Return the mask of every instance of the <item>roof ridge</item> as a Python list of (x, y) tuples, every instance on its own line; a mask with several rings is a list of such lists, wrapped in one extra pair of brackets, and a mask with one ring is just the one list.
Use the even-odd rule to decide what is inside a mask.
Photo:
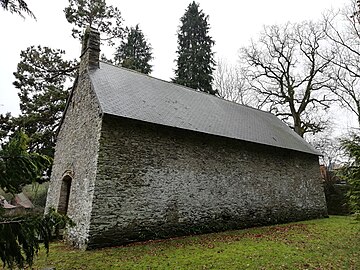
[(208, 95), (206, 96), (217, 98), (220, 100), (227, 102), (234, 105), (235, 106), (241, 106), (258, 111), (263, 113), (267, 113), (271, 115), (276, 116), (269, 111), (265, 111), (258, 108), (252, 107), (248, 105), (242, 104), (232, 101), (223, 98), (218, 96), (214, 95), (201, 91), (182, 85), (162, 79), (146, 74), (142, 73), (138, 71), (127, 68), (120, 66), (115, 65), (112, 63), (106, 62), (102, 60), (99, 61), (99, 62), (121, 69), (131, 72), (153, 79), (166, 83), (177, 86), (196, 93), (203, 94)]

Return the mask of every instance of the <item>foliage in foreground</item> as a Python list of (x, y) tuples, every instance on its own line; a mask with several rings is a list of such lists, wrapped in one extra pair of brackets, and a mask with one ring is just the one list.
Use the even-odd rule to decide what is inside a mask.
[(25, 263), (31, 265), (40, 248), (40, 242), (43, 242), (47, 254), (49, 251), (49, 244), (55, 229), (64, 228), (68, 224), (72, 224), (71, 220), (65, 216), (59, 214), (52, 209), (44, 216), (42, 213), (38, 214), (31, 214), (12, 217), (0, 216), (0, 257), (4, 265), (7, 265), (10, 269), (15, 265), (19, 267), (23, 267)]
[[(72, 224), (70, 219), (51, 210), (44, 216), (40, 213), (33, 213), (25, 215), (14, 216), (4, 210), (0, 203), (0, 257), (4, 265), (6, 265), (11, 268), (15, 265), (19, 267), (23, 267), (25, 263), (31, 265), (34, 259), (34, 255), (38, 253), (40, 246), (40, 242), (43, 242), (47, 253), (49, 249), (49, 243), (53, 231), (57, 228)], [(43, 181), (43, 177), (51, 162), (51, 158), (37, 153), (32, 153), (28, 152), (28, 137), (21, 131), (17, 131), (9, 142), (0, 147), (0, 188), (7, 192), (14, 193), (20, 192), (25, 185), (31, 183), (38, 183)]]
[(340, 173), (340, 177), (348, 183), (351, 189), (348, 192), (348, 203), (352, 212), (360, 219), (360, 136), (356, 134), (352, 134), (352, 136), (348, 139), (344, 139), (342, 142), (342, 146), (348, 155), (351, 160), (341, 169)]
[(15, 13), (23, 17), (23, 12), (27, 14), (35, 19), (35, 15), (32, 12), (28, 7), (27, 3), (23, 0), (0, 0), (0, 6), (5, 10), (10, 12), (11, 13)]
[(12, 140), (0, 148), (0, 186), (5, 192), (14, 193), (20, 193), (25, 185), (35, 182), (41, 183), (48, 167), (50, 166), (52, 161), (49, 157), (35, 153), (30, 153), (27, 151), (29, 138), (23, 132), (19, 131), (15, 133), (15, 134)]
[(359, 224), (353, 223), (351, 218), (335, 216), (328, 219), (317, 220), (228, 232), (176, 238), (172, 239), (137, 243), (122, 247), (108, 248), (92, 251), (81, 251), (68, 247), (61, 243), (52, 244), (51, 248), (55, 251), (46, 256), (44, 252), (41, 253), (34, 265), (34, 269), (42, 269), (46, 267), (55, 267), (61, 269), (192, 269), (339, 269), (360, 269), (360, 235)]

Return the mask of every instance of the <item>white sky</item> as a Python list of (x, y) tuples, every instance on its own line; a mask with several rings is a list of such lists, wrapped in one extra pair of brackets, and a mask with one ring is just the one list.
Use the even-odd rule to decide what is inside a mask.
[[(209, 15), (209, 20), (211, 28), (210, 34), (216, 42), (214, 49), (216, 59), (222, 58), (231, 63), (236, 63), (238, 56), (238, 49), (248, 44), (251, 38), (256, 38), (264, 25), (319, 19), (325, 10), (331, 8), (341, 8), (351, 0), (265, 0), (249, 1), (229, 0), (215, 1), (197, 0), (205, 14)], [(69, 58), (77, 58), (80, 54), (80, 43), (71, 37), (71, 25), (66, 21), (63, 11), (68, 4), (68, 0), (27, 0), (28, 5), (37, 17), (36, 21), (27, 16), (25, 20), (18, 16), (4, 11), (0, 9), (1, 36), (0, 41), (0, 113), (11, 112), (15, 114), (19, 113), (17, 90), (11, 85), (15, 77), (11, 74), (16, 70), (16, 66), (20, 59), (19, 55), (21, 51), (32, 45), (42, 45), (65, 50)], [(150, 1), (142, 0), (125, 0), (119, 1), (107, 0), (107, 3), (116, 6), (121, 10), (125, 26), (133, 26), (138, 23), (152, 46), (154, 59), (152, 76), (163, 79), (168, 80), (173, 76), (175, 53), (177, 46), (176, 32), (179, 25), (180, 19), (191, 0), (154, 0)], [(344, 128), (352, 126), (353, 120), (350, 116), (341, 121)]]

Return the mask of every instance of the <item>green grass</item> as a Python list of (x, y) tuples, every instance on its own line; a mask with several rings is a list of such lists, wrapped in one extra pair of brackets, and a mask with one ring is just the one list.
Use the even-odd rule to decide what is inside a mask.
[(226, 232), (177, 238), (165, 240), (142, 242), (120, 247), (108, 248), (92, 251), (80, 251), (69, 247), (61, 243), (55, 243), (51, 245), (48, 257), (43, 250), (35, 262), (34, 269), (42, 269), (46, 267), (54, 267), (58, 270), (63, 269), (348, 269), (360, 269), (360, 224), (347, 217), (333, 216), (327, 219), (316, 220), (273, 226)]

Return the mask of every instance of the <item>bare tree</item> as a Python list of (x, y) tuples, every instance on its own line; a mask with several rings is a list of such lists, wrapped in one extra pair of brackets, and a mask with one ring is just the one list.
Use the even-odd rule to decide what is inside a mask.
[(214, 73), (213, 89), (217, 90), (219, 96), (227, 100), (235, 102), (241, 104), (253, 107), (257, 107), (258, 101), (254, 92), (249, 85), (246, 79), (246, 74), (244, 69), (238, 66), (229, 65), (225, 60), (219, 59), (217, 62), (217, 67)]
[(344, 153), (340, 145), (340, 139), (333, 136), (333, 130), (330, 128), (323, 132), (319, 133), (314, 136), (311, 136), (311, 138), (307, 138), (310, 144), (316, 148), (322, 155), (319, 158), (320, 164), (322, 165), (329, 171), (336, 169), (336, 166), (342, 163), (344, 159)]
[(360, 127), (360, 16), (358, 3), (353, 0), (351, 4), (338, 12), (330, 11), (324, 15), (324, 32), (331, 42), (331, 50), (323, 57), (326, 59), (330, 59), (334, 65), (329, 77), (330, 77), (336, 80), (337, 86), (333, 91), (341, 105), (356, 115)]
[(308, 132), (316, 133), (321, 131), (326, 127), (327, 123), (324, 112), (329, 108), (330, 99), (325, 93), (327, 89), (332, 88), (332, 80), (324, 74), (327, 70), (331, 68), (331, 59), (324, 59), (319, 55), (326, 40), (326, 36), (319, 25), (311, 22), (305, 22), (298, 24), (288, 24), (281, 26), (274, 25), (265, 27), (257, 43), (252, 42), (251, 46), (241, 49), (241, 58), (248, 70), (248, 76), (251, 82), (251, 86), (257, 90), (260, 99), (264, 108), (274, 113), (281, 118), (301, 136)]

